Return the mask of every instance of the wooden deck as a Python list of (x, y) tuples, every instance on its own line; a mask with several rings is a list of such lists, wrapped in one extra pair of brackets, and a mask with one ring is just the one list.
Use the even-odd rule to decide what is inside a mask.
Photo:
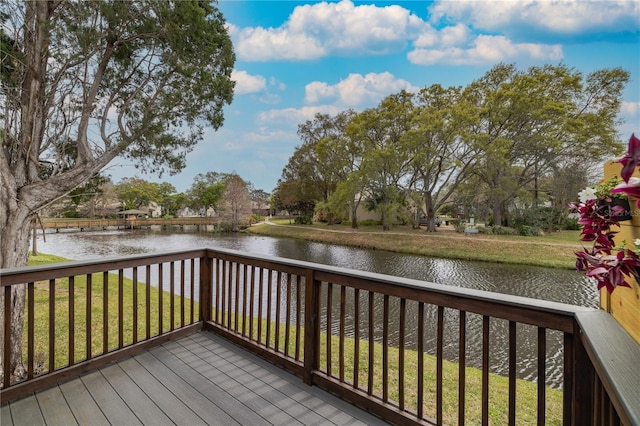
[(173, 424), (192, 425), (208, 424), (217, 425), (292, 425), (296, 424), (317, 425), (386, 424), (381, 420), (318, 388), (304, 385), (300, 379), (227, 341), (211, 333), (200, 332), (164, 344), (149, 351), (25, 398), (14, 401), (2, 407), (0, 422), (1, 426), (18, 425), (87, 425), (132, 425), (136, 424), (155, 425)]

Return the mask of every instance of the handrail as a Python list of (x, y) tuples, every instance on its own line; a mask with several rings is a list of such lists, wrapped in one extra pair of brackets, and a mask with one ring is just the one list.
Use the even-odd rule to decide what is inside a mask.
[[(537, 422), (544, 422), (553, 389), (546, 386), (546, 370), (551, 360), (546, 347), (558, 332), (563, 370), (561, 407), (564, 424), (640, 424), (640, 397), (635, 387), (640, 381), (640, 371), (634, 367), (640, 359), (640, 348), (606, 312), (570, 305), (438, 284), (225, 249), (196, 249), (1, 270), (0, 286), (5, 299), (18, 284), (28, 283), (28, 302), (38, 282), (45, 281), (42, 291), (72, 293), (85, 285), (105, 295), (116, 285), (119, 301), (102, 304), (104, 312), (116, 310), (119, 323), (127, 313), (122, 297), (125, 270), (134, 273), (135, 291), (147, 305), (140, 321), (134, 308), (133, 314), (143, 336), (132, 337), (121, 329), (114, 333), (107, 328), (111, 313), (103, 313), (103, 346), (96, 356), (88, 348), (79, 363), (71, 357), (67, 366), (59, 366), (51, 354), (49, 364), (55, 368), (42, 376), (33, 373), (33, 343), (28, 342), (29, 381), (5, 384), (1, 392), (3, 402), (20, 394), (71, 376), (201, 327), (217, 333), (300, 375), (306, 383), (320, 386), (395, 423), (418, 423), (473, 422), (465, 402), (469, 392), (482, 394), (478, 422), (487, 423), (495, 410), (504, 413), (492, 421), (514, 424), (521, 414), (517, 406), (518, 396), (526, 382), (517, 377), (518, 339), (533, 339), (535, 348), (532, 358), (537, 376)], [(498, 342), (505, 347), (501, 360), (507, 375), (505, 407), (496, 407), (491, 346)], [(478, 389), (468, 384), (471, 362), (469, 345), (477, 345), (481, 360)], [(443, 396), (451, 391), (458, 395), (457, 414), (443, 412)], [(34, 305), (27, 303), (27, 340), (33, 341)], [(434, 354), (435, 377), (428, 376), (425, 356), (415, 356), (426, 352)], [(50, 334), (55, 332), (55, 303), (49, 301)], [(137, 271), (158, 285), (152, 293)], [(86, 325), (74, 327), (71, 311), (69, 337)], [(451, 388), (444, 378), (455, 373), (456, 388)], [(149, 331), (154, 314), (157, 319), (157, 335)], [(107, 341), (110, 333), (120, 338), (115, 347)], [(448, 366), (445, 355), (457, 363), (454, 371)], [(113, 284), (108, 284), (110, 273), (118, 275)], [(155, 304), (159, 312), (151, 314), (149, 304)], [(418, 381), (406, 372), (415, 368)], [(70, 337), (68, 354), (76, 350)], [(200, 303), (194, 316), (194, 298)], [(191, 317), (184, 318), (190, 304)], [(458, 348), (452, 356), (451, 343)], [(5, 326), (11, 313), (5, 312)]]

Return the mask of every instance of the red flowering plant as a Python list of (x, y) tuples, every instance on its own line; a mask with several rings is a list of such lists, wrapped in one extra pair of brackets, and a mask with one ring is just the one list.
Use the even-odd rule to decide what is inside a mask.
[(638, 279), (640, 275), (640, 259), (636, 252), (640, 246), (640, 240), (634, 241), (634, 249), (623, 247), (617, 247), (614, 242), (614, 237), (618, 232), (611, 229), (619, 226), (619, 216), (624, 208), (617, 206), (609, 207), (607, 203), (602, 203), (600, 197), (608, 198), (613, 194), (625, 194), (638, 200), (637, 204), (640, 209), (640, 178), (631, 177), (636, 167), (640, 167), (640, 140), (632, 134), (626, 154), (618, 161), (624, 165), (620, 175), (624, 182), (603, 194), (598, 194), (596, 189), (588, 188), (579, 193), (580, 202), (571, 204), (572, 209), (580, 215), (578, 222), (582, 227), (581, 240), (587, 242), (593, 242), (592, 247), (576, 253), (577, 258), (576, 268), (587, 276), (594, 278), (597, 282), (598, 289), (605, 287), (610, 294), (618, 286), (630, 287), (630, 278)]

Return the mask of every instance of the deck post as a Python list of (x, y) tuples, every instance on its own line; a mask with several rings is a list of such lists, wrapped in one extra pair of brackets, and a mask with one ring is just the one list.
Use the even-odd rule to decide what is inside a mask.
[(319, 361), (320, 340), (319, 336), (320, 332), (319, 312), (320, 292), (320, 282), (316, 282), (313, 268), (309, 269), (305, 276), (304, 327), (304, 365), (303, 380), (305, 384), (312, 385), (312, 372), (318, 369)]
[(199, 280), (199, 302), (200, 321), (202, 321), (202, 326), (204, 331), (207, 321), (211, 321), (211, 311), (212, 289), (212, 260), (208, 255), (208, 251), (206, 251), (200, 259)]
[[(573, 420), (564, 418), (566, 424), (583, 425), (587, 425), (594, 424), (594, 408), (597, 403), (595, 399), (595, 382), (596, 372), (582, 341), (582, 332), (576, 324), (576, 334), (572, 336), (573, 343), (574, 369), (573, 373), (574, 379), (572, 413)], [(572, 423), (566, 423), (568, 420), (572, 420)]]

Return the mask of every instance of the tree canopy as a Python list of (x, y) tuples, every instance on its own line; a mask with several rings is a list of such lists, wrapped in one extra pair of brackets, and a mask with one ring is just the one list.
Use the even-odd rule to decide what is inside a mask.
[[(0, 267), (22, 266), (27, 262), (30, 232), (29, 219), (35, 212), (87, 181), (118, 156), (130, 158), (138, 167), (151, 172), (176, 172), (184, 166), (185, 156), (202, 137), (204, 127), (217, 129), (223, 124), (223, 107), (232, 101), (234, 84), (231, 78), (235, 57), (223, 16), (214, 4), (202, 1), (167, 0), (111, 1), (28, 1), (8, 0), (0, 3), (2, 63), (0, 84), (0, 206)], [(21, 375), (21, 343), (24, 288), (12, 292), (11, 374)], [(4, 328), (0, 333), (0, 345), (5, 343)], [(0, 316), (4, 316), (4, 302), (0, 299)]]
[[(517, 200), (537, 207), (541, 193), (555, 193), (556, 206), (567, 198), (558, 188), (576, 187), (576, 176), (587, 177), (588, 168), (584, 164), (598, 164), (608, 157), (619, 154), (623, 147), (616, 129), (622, 91), (629, 78), (628, 72), (620, 68), (598, 70), (586, 75), (563, 64), (538, 66), (520, 70), (513, 64), (499, 64), (465, 87), (443, 87), (438, 84), (423, 88), (416, 94), (402, 92), (388, 96), (377, 106), (358, 113), (346, 111), (335, 116), (319, 115), (299, 127), (299, 134), (304, 144), (297, 148), (284, 169), (277, 193), (283, 206), (295, 207), (301, 199), (330, 215), (344, 215), (348, 205), (353, 226), (357, 226), (356, 207), (364, 197), (368, 206), (379, 213), (384, 228), (410, 213), (415, 224), (423, 213), (429, 220), (429, 230), (435, 230), (434, 219), (437, 211), (455, 198), (459, 199), (462, 207), (486, 205), (496, 225), (509, 220), (509, 209)], [(567, 183), (558, 185), (556, 179), (567, 179)]]

